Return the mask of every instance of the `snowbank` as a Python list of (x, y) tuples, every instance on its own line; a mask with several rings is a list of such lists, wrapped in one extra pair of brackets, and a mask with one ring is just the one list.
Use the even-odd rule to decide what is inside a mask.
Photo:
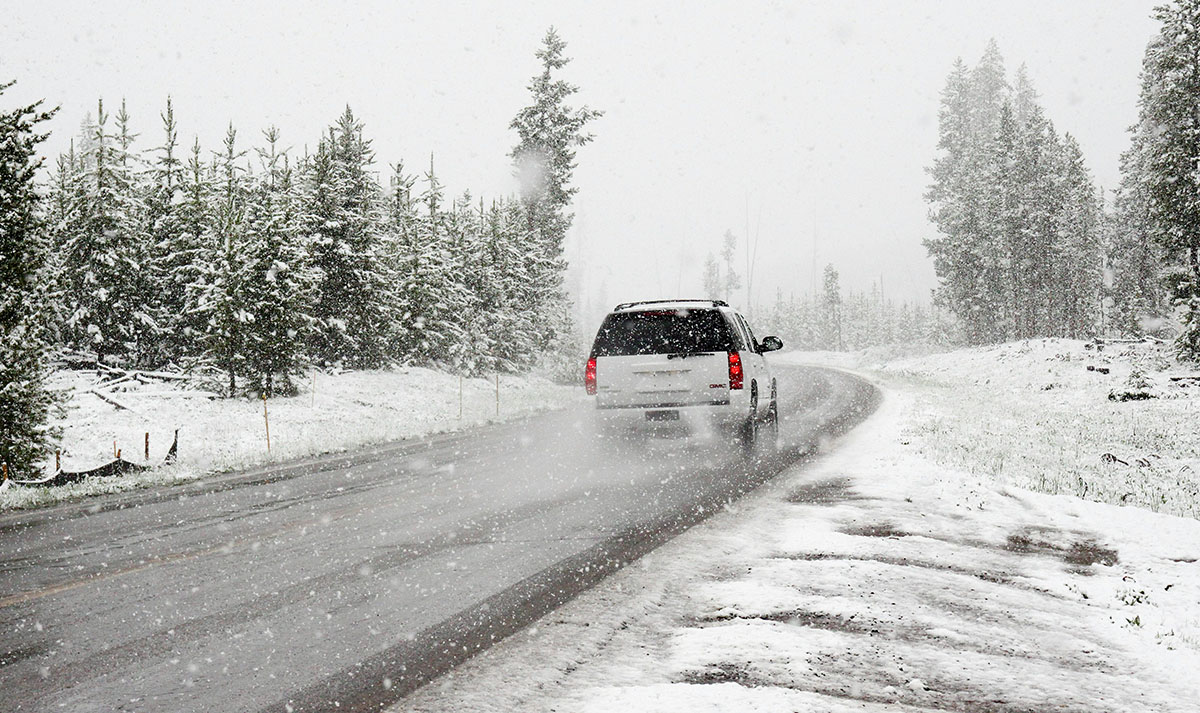
[[(875, 363), (860, 355), (859, 368), (891, 387), (916, 394), (921, 411), (909, 428), (911, 437), (934, 461), (991, 476), (995, 481), (1049, 493), (1065, 493), (1100, 502), (1135, 506), (1178, 515), (1200, 518), (1200, 378), (1200, 370), (1171, 362), (1168, 346), (1148, 342), (1096, 344), (1073, 340), (1044, 339)], [(789, 355), (801, 361), (805, 355)]]
[[(581, 389), (558, 385), (537, 377), (501, 376), (499, 380), (499, 415), (497, 411), (497, 385), (493, 379), (466, 379), (430, 369), (406, 368), (389, 371), (348, 372), (336, 375), (310, 373), (297, 397), (271, 399), (266, 405), (270, 431), (269, 453), (263, 402), (249, 399), (213, 399), (162, 383), (125, 382), (111, 397), (128, 408), (120, 409), (90, 391), (98, 383), (92, 372), (68, 371), (56, 373), (51, 386), (70, 392), (63, 428), (62, 467), (66, 470), (86, 470), (112, 460), (118, 449), (127, 461), (161, 463), (179, 428), (178, 465), (135, 474), (52, 488), (16, 487), (0, 492), (0, 509), (37, 506), (83, 496), (196, 479), (207, 473), (237, 469), (509, 419), (561, 406), (583, 397)], [(144, 461), (146, 433), (150, 439), (149, 459)], [(46, 463), (47, 473), (53, 470), (53, 454)]]

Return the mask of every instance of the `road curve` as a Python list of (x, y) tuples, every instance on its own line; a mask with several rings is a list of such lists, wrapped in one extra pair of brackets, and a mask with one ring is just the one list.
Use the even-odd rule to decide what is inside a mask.
[(776, 455), (749, 461), (725, 446), (664, 439), (619, 444), (595, 439), (586, 408), (550, 413), (513, 423), (235, 474), (187, 486), (130, 493), (0, 517), (0, 690), (10, 711), (377, 711), (445, 670), (524, 626), (769, 478), (813, 450), (818, 441), (849, 429), (873, 410), (879, 396), (873, 386), (848, 374), (809, 367), (778, 367), (782, 447)]

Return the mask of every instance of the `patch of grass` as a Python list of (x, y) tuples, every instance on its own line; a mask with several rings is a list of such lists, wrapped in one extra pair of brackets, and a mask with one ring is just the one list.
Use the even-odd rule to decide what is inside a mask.
[[(938, 363), (907, 362), (880, 372), (887, 381), (917, 394), (920, 416), (906, 434), (923, 454), (942, 464), (960, 468), (998, 482), (1053, 494), (1068, 494), (1105, 503), (1136, 506), (1181, 516), (1200, 518), (1200, 428), (1200, 390), (1172, 386), (1161, 370), (1170, 363), (1160, 356), (1133, 347), (1114, 354), (1086, 353), (1079, 342), (1053, 343), (1029, 350), (1015, 345), (959, 352), (958, 366), (944, 355)], [(1155, 394), (1153, 399), (1119, 402), (1107, 398), (1112, 388), (1123, 383)], [(1086, 370), (1081, 363), (1102, 359), (1112, 375)], [(1047, 381), (1055, 384), (1054, 390), (1043, 389)]]

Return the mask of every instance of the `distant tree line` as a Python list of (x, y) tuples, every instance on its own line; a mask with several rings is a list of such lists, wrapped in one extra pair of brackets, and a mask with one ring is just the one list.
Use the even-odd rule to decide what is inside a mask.
[(898, 302), (884, 297), (877, 284), (869, 291), (842, 291), (838, 271), (831, 263), (824, 269), (821, 293), (786, 297), (782, 290), (777, 291), (774, 302), (764, 310), (760, 308), (754, 327), (762, 331), (758, 338), (771, 333), (780, 336), (788, 349), (842, 351), (852, 351), (894, 344), (944, 346), (950, 345), (957, 339), (955, 319), (944, 310), (922, 303)]
[(53, 435), (46, 426), (53, 401), (43, 385), (51, 349), (86, 351), (102, 363), (118, 366), (220, 370), (228, 394), (290, 394), (305, 366), (362, 369), (399, 364), (431, 365), (466, 374), (568, 363), (572, 346), (570, 310), (563, 286), (563, 243), (570, 224), (576, 149), (593, 139), (584, 129), (601, 112), (567, 105), (577, 88), (557, 76), (566, 63), (565, 44), (551, 27), (536, 55), (542, 68), (529, 85), (532, 102), (511, 121), (519, 140), (510, 154), (520, 194), (496, 200), (446, 196), (433, 164), (416, 176), (400, 162), (380, 172), (362, 123), (348, 107), (308, 151), (286, 149), (278, 128), (267, 128), (252, 148), (231, 125), (218, 151), (181, 145), (172, 102), (167, 100), (158, 137), (143, 149), (123, 103), (113, 116), (103, 102), (53, 168), (48, 185), (37, 186), (36, 124), (50, 115), (35, 105), (0, 115), (0, 330), (0, 459), (17, 471), (27, 468)]
[(49, 191), (49, 225), (60, 342), (69, 348), (92, 351), (104, 362), (143, 366), (211, 364), (227, 374), (229, 392), (287, 393), (293, 376), (306, 364), (372, 369), (395, 363), (441, 365), (465, 373), (522, 369), (563, 343), (571, 327), (562, 286), (562, 242), (568, 227), (573, 147), (590, 138), (579, 130), (592, 113), (563, 106), (570, 92), (539, 81), (564, 64), (561, 41), (552, 32), (539, 56), (546, 70), (533, 83), (535, 114), (523, 111), (513, 123), (522, 141), (512, 152), (516, 172), (538, 176), (540, 183), (523, 182), (521, 195), (490, 201), (446, 196), (432, 160), (419, 177), (400, 163), (387, 167), (382, 183), (364, 126), (349, 107), (316, 143), (315, 150), (298, 155), (285, 148), (278, 128), (268, 128), (252, 149), (231, 125), (218, 152), (205, 152), (197, 142), (181, 150), (175, 114), (168, 99), (156, 147), (134, 151), (135, 135), (124, 105), (111, 117), (102, 102), (69, 153), (60, 157)]

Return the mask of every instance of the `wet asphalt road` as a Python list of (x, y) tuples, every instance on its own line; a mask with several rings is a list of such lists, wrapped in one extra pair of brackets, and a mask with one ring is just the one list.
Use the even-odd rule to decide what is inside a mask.
[(482, 648), (512, 633), (810, 453), (819, 440), (851, 428), (875, 407), (877, 391), (850, 375), (812, 368), (780, 366), (780, 450), (751, 459), (724, 444), (667, 439), (604, 441), (594, 437), (590, 411), (582, 407), (481, 429), (215, 478), (203, 483), (131, 493), (0, 517), (0, 699), (8, 711), (377, 711)]

